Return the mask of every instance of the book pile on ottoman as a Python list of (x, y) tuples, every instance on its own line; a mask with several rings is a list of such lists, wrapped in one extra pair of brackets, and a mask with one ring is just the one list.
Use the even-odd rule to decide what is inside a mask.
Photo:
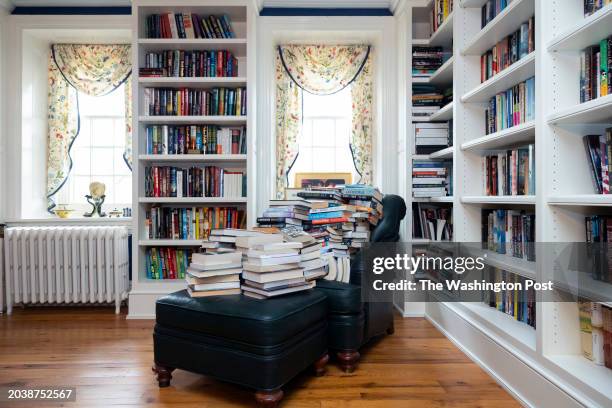
[(187, 270), (186, 280), (188, 285), (188, 292), (191, 297), (201, 297), (240, 294), (240, 276), (242, 272), (242, 257), (239, 252), (207, 253), (196, 253), (192, 254), (192, 260)]

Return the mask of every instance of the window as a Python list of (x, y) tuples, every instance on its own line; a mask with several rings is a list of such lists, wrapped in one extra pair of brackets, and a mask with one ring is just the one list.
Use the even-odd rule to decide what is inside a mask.
[(125, 145), (125, 92), (123, 84), (111, 93), (100, 97), (93, 97), (79, 92), (80, 131), (71, 148), (72, 169), (66, 182), (57, 195), (57, 204), (68, 204), (77, 211), (90, 211), (91, 207), (86, 201), (84, 196), (89, 193), (89, 184), (95, 180), (106, 184), (106, 198), (102, 209), (106, 212), (115, 208), (131, 207), (132, 199), (132, 189), (131, 172), (124, 161), (123, 156)]
[(356, 178), (356, 173), (349, 145), (350, 140), (352, 117), (352, 109), (350, 85), (335, 94), (319, 96), (303, 91), (303, 124), (299, 140), (299, 155), (289, 174), (289, 185), (295, 188), (295, 173), (316, 172), (352, 173), (354, 182)]

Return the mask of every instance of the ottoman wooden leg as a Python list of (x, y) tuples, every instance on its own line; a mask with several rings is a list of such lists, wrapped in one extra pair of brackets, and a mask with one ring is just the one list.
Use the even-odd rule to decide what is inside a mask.
[(266, 391), (257, 391), (255, 394), (255, 398), (257, 402), (258, 406), (266, 408), (274, 408), (278, 406), (280, 402), (284, 395), (282, 389), (276, 389), (278, 390)]
[(163, 366), (156, 363), (152, 368), (153, 372), (155, 372), (157, 376), (157, 380), (160, 388), (166, 387), (170, 386), (170, 382), (172, 378), (171, 374), (174, 368)]
[(337, 353), (337, 357), (339, 361), (340, 368), (345, 372), (350, 373), (354, 371), (357, 366), (360, 357), (360, 353), (356, 350), (348, 350), (346, 351), (341, 351)]
[(318, 377), (323, 376), (326, 372), (326, 365), (329, 361), (329, 357), (328, 353), (326, 353), (318, 359), (314, 364), (315, 375)]

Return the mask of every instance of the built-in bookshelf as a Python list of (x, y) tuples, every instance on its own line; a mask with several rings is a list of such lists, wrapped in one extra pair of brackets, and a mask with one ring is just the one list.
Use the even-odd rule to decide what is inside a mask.
[[(593, 182), (592, 166), (584, 142), (584, 135), (606, 135), (606, 129), (612, 127), (612, 97), (609, 93), (581, 103), (581, 53), (612, 35), (612, 6), (608, 5), (584, 17), (584, 1), (578, 0), (557, 3), (544, 0), (514, 0), (508, 3), (485, 0), (457, 0), (453, 14), (453, 46), (452, 70), (454, 102), (447, 112), (452, 112), (454, 144), (450, 150), (440, 154), (453, 158), (453, 196), (445, 199), (453, 208), (453, 241), (461, 243), (475, 243), (468, 248), (475, 255), (486, 255), (487, 265), (524, 279), (540, 281), (552, 280), (554, 289), (546, 301), (536, 303), (534, 317), (537, 323), (532, 326), (484, 303), (428, 302), (424, 308), (424, 315), (527, 406), (612, 406), (612, 370), (587, 359), (582, 353), (579, 310), (575, 295), (588, 299), (611, 298), (612, 285), (604, 279), (597, 280), (581, 275), (576, 281), (556, 279), (554, 243), (587, 242), (587, 222), (594, 216), (612, 217), (612, 194), (599, 194)], [(516, 215), (533, 215), (535, 241), (544, 245), (536, 253), (535, 259), (509, 256), (490, 249), (481, 249), (483, 213), (505, 209)], [(518, 195), (487, 195), (485, 188), (487, 167), (483, 165), (483, 157), (532, 146), (534, 156), (534, 190)], [(530, 78), (534, 78), (534, 93), (537, 103), (528, 118), (497, 129), (487, 128), (486, 113), (492, 98)], [(506, 38), (519, 30), (525, 22), (534, 29), (533, 48), (492, 75), (481, 76), (482, 56)], [(423, 32), (426, 2), (416, 2), (397, 19), (409, 26), (414, 45), (430, 44)], [(483, 24), (483, 8), (487, 3), (506, 6)], [(413, 199), (408, 185), (406, 197), (414, 203), (431, 204), (432, 199)], [(420, 237), (411, 241), (420, 248), (431, 241)], [(406, 314), (418, 309), (404, 297)], [(406, 84), (409, 99), (412, 84)]]
[(129, 305), (129, 318), (148, 318), (154, 316), (155, 299), (165, 294), (186, 287), (182, 277), (186, 257), (199, 247), (211, 228), (252, 225), (254, 220), (251, 196), (256, 182), (248, 173), (253, 164), (254, 137), (253, 102), (255, 98), (249, 85), (255, 78), (253, 54), (256, 11), (252, 2), (245, 0), (179, 0), (171, 3), (155, 0), (134, 0), (133, 5), (133, 116), (133, 185), (135, 208), (133, 213), (132, 284)]

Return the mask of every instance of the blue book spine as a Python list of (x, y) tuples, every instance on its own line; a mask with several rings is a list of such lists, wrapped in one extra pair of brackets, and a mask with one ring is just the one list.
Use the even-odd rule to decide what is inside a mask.
[(344, 215), (342, 211), (332, 211), (328, 212), (316, 213), (309, 214), (309, 219), (312, 220), (322, 219), (331, 218), (339, 218), (344, 216), (342, 215)]

